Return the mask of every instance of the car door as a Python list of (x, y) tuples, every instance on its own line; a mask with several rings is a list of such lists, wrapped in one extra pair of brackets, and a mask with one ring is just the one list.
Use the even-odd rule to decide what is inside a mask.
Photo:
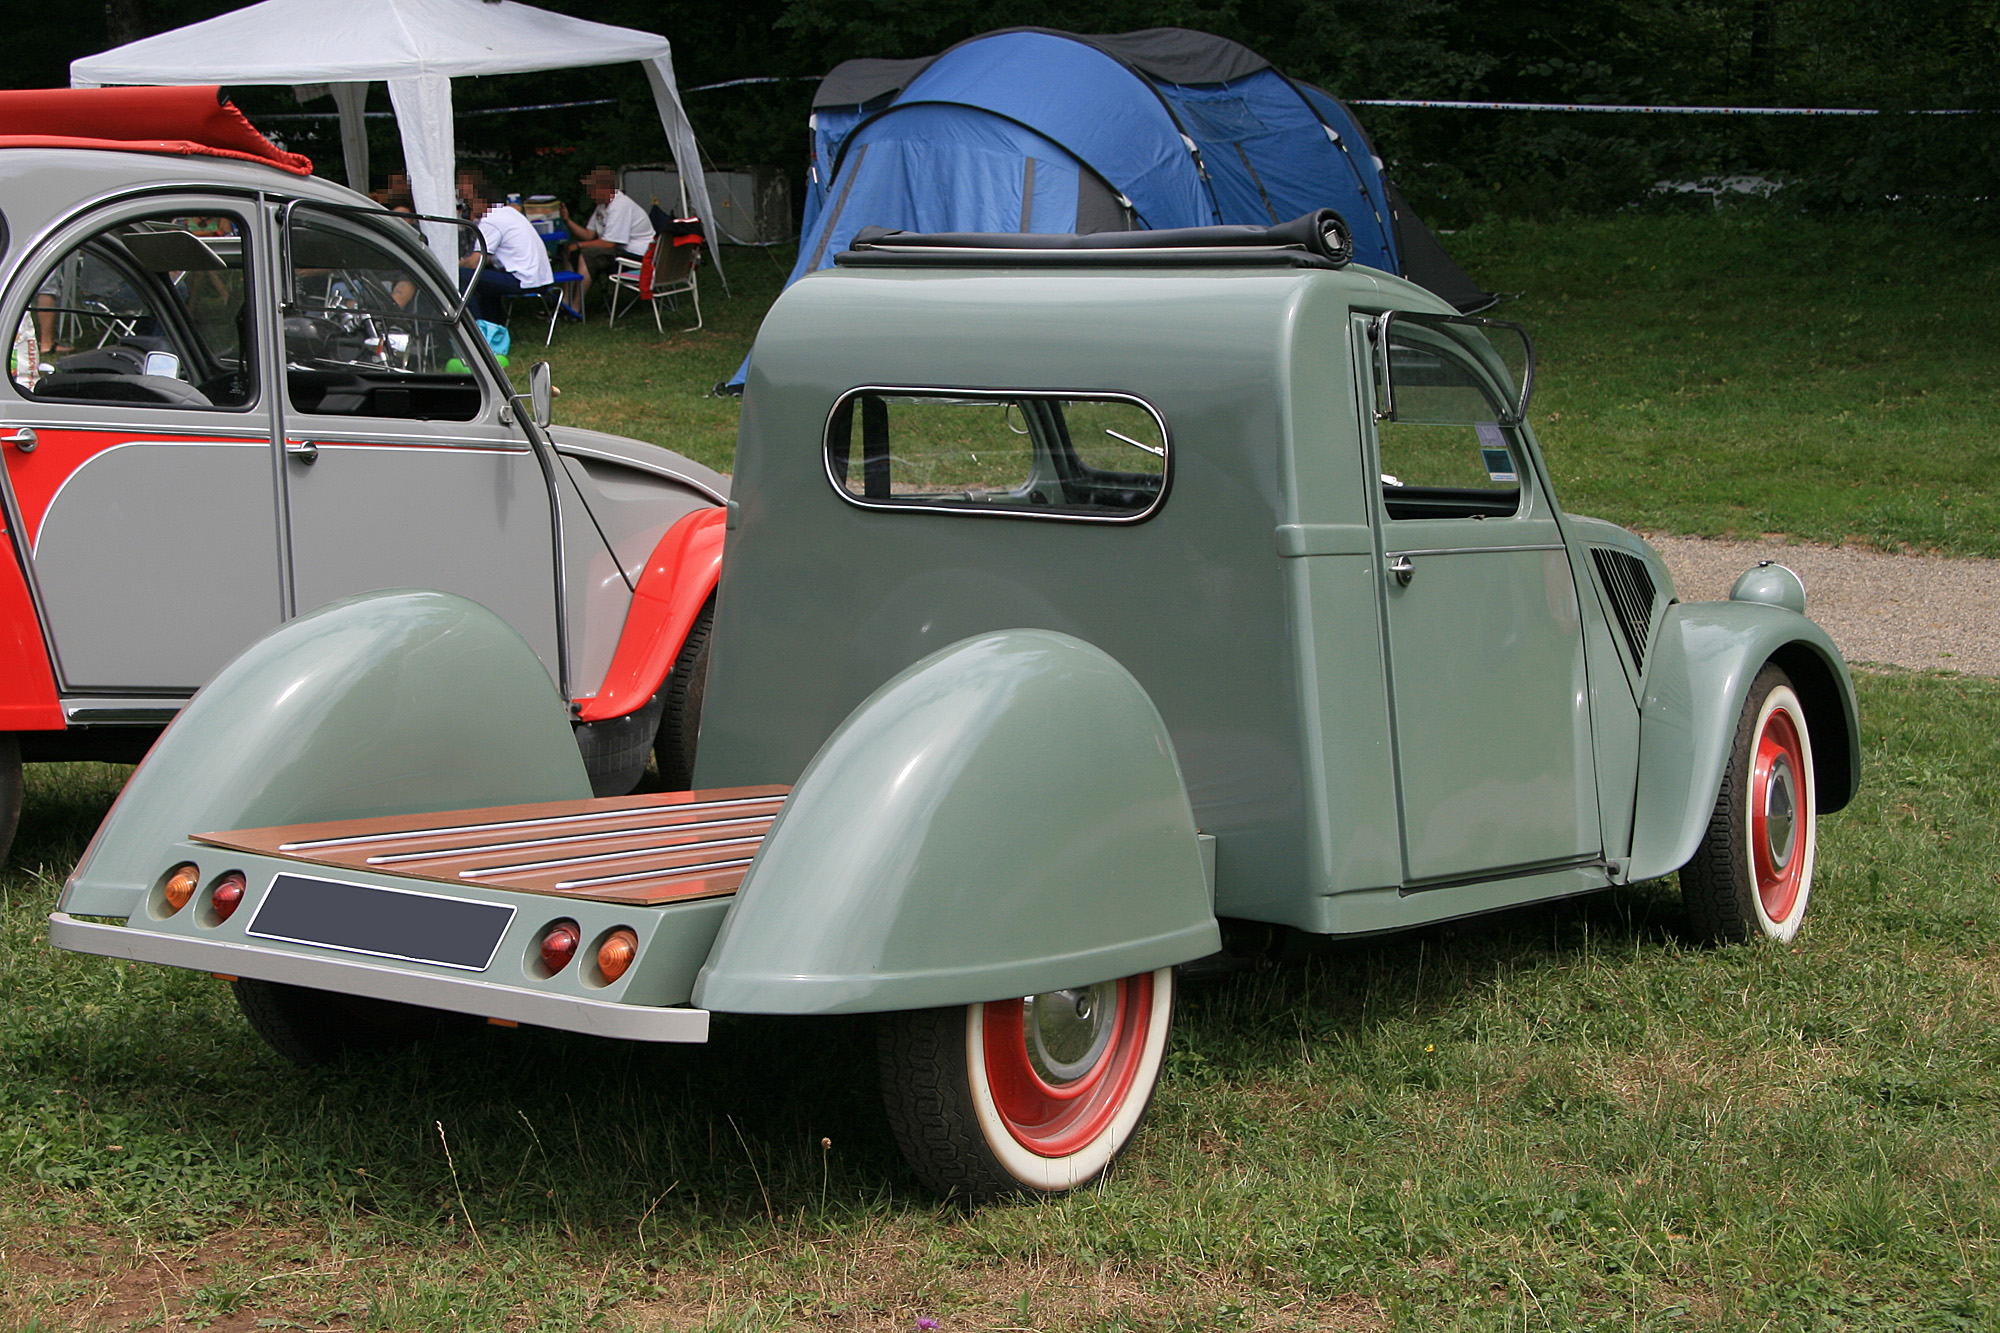
[(1512, 408), (1503, 364), (1473, 322), (1400, 318), (1376, 326), (1390, 353), (1385, 370), (1394, 393), (1384, 394), (1379, 373), (1373, 439), (1388, 668), (1406, 885), (1422, 888), (1520, 874), (1593, 860), (1601, 853), (1582, 621), (1567, 549)]
[(4, 395), (6, 498), (64, 695), (182, 695), (196, 688), (282, 617), (270, 406), (257, 376), (259, 286), (254, 210), (247, 199), (179, 193), (123, 202), (74, 220), (55, 234), (6, 296), (18, 347), (34, 346), (36, 356), (14, 358)]
[(299, 204), (283, 223), (284, 371), (273, 396), (282, 396), (285, 494), (293, 599), (299, 613), (349, 595), (385, 588), (420, 587), (455, 592), (487, 606), (517, 628), (555, 676), (559, 669), (555, 540), (548, 483), (522, 429), (512, 421), (503, 387), (492, 382), (450, 316), (455, 303), (424, 262), (415, 226), (379, 215)]

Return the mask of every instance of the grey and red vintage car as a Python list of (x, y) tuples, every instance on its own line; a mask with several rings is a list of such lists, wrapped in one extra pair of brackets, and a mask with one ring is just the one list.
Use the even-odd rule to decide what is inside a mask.
[(414, 223), (309, 173), (309, 162), (272, 146), (211, 88), (0, 91), (0, 326), (9, 332), (8, 376), (0, 391), (0, 511), (9, 551), (0, 564), (0, 854), (14, 832), (22, 759), (137, 758), (201, 685), (247, 646), (303, 610), (382, 587), (454, 591), (496, 612), (523, 637), (557, 685), (598, 793), (629, 791), (665, 725), (665, 776), (685, 786), (693, 736), (676, 728), (676, 684), (693, 681), (719, 565), (727, 478), (666, 450), (587, 430), (541, 429), (523, 412)]

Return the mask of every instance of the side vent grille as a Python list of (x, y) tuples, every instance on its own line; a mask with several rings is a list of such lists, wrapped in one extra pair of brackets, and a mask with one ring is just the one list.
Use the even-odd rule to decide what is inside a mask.
[(1610, 599), (1618, 622), (1636, 667), (1643, 670), (1656, 588), (1645, 561), (1627, 552), (1610, 548), (1592, 547), (1591, 553), (1598, 578)]

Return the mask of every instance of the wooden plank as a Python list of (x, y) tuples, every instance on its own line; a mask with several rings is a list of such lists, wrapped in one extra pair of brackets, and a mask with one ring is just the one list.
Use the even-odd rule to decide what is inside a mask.
[(592, 900), (646, 904), (733, 894), (790, 788), (782, 785), (643, 795), (362, 819), (196, 834), (195, 840), (214, 846), (338, 869), (362, 869), (456, 885), (481, 884), (518, 891)]

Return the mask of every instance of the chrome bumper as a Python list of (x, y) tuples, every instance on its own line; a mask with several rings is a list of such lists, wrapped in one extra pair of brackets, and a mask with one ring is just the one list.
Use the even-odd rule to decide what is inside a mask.
[(50, 943), (66, 950), (359, 995), (499, 1020), (620, 1039), (657, 1042), (706, 1042), (709, 1030), (710, 1011), (688, 1007), (654, 1008), (534, 991), (476, 980), (413, 972), (357, 959), (322, 958), (251, 944), (202, 940), (80, 920), (60, 911), (50, 914)]

